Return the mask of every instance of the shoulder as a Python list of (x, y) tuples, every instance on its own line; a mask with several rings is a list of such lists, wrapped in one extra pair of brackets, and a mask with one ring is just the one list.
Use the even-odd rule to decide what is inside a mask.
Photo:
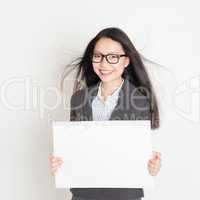
[(78, 90), (72, 94), (71, 99), (71, 105), (79, 105), (81, 103), (85, 102), (91, 98), (95, 95), (98, 89), (98, 85), (96, 85), (89, 87), (85, 87), (81, 89)]
[(127, 97), (131, 99), (131, 101), (136, 101), (137, 103), (144, 104), (148, 104), (150, 99), (148, 98), (150, 97), (146, 96), (141, 90), (143, 89), (140, 87), (138, 87), (128, 80), (127, 79), (124, 83), (124, 85), (122, 89), (122, 91), (124, 94), (124, 96), (129, 96)]
[(87, 92), (87, 88), (83, 88), (83, 89), (78, 90), (74, 93), (72, 94), (71, 99), (70, 101), (72, 106), (76, 106), (80, 104), (83, 100), (83, 98), (84, 100)]
[(124, 85), (123, 86), (121, 94), (122, 93), (123, 110), (126, 110), (135, 114), (137, 118), (146, 119), (150, 119), (150, 98), (141, 92), (140, 88), (136, 86), (131, 82), (128, 80), (127, 79)]
[(87, 88), (83, 88), (78, 90), (72, 94), (71, 99), (75, 99), (85, 96), (86, 92), (87, 92)]

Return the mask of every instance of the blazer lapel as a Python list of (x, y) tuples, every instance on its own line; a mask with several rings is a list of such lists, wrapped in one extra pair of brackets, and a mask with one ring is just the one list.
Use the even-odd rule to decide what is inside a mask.
[(86, 103), (84, 112), (87, 120), (89, 121), (93, 121), (92, 107), (92, 103), (93, 99), (97, 96), (99, 84), (100, 84), (100, 80), (96, 85), (88, 88), (86, 96), (87, 94), (88, 96), (87, 101)]
[(128, 97), (129, 93), (130, 85), (129, 87), (130, 82), (126, 79), (124, 79), (124, 82), (120, 91), (119, 94), (118, 100), (116, 105), (113, 110), (109, 119), (110, 120), (122, 119), (124, 114)]
[[(120, 91), (119, 94), (118, 100), (116, 106), (115, 106), (109, 119), (110, 120), (114, 120), (118, 118), (123, 118), (123, 115), (125, 111), (127, 100), (130, 93), (130, 85), (131, 83), (126, 79), (124, 79), (124, 82)], [(86, 104), (84, 108), (84, 114), (86, 118), (86, 120), (91, 121), (93, 120), (92, 107), (92, 103), (93, 99), (97, 96), (98, 90), (98, 88), (100, 83), (99, 81), (96, 85), (87, 89), (87, 94), (88, 96)]]

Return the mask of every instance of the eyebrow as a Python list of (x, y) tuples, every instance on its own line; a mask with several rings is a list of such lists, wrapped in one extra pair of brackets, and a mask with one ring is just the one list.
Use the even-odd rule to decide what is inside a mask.
[[(121, 52), (114, 52), (112, 51), (108, 53), (107, 54), (125, 54), (123, 52), (119, 53)], [(97, 50), (94, 50), (94, 53), (99, 53), (105, 55), (107, 55), (105, 54), (104, 54), (101, 52)]]

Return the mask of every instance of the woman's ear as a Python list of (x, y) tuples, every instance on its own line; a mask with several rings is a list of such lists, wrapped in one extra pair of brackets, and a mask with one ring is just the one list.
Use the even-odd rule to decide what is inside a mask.
[(130, 61), (129, 57), (125, 57), (125, 67), (127, 67), (129, 65)]

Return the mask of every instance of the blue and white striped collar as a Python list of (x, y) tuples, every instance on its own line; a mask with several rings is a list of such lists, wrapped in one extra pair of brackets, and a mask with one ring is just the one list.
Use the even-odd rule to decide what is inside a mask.
[[(124, 82), (124, 79), (122, 79), (122, 83), (120, 85), (112, 94), (107, 96), (107, 99), (117, 99), (119, 95), (120, 89), (121, 89)], [(101, 89), (102, 83), (101, 81), (98, 87), (98, 91), (97, 96), (100, 100), (103, 100), (103, 98), (101, 94)]]

